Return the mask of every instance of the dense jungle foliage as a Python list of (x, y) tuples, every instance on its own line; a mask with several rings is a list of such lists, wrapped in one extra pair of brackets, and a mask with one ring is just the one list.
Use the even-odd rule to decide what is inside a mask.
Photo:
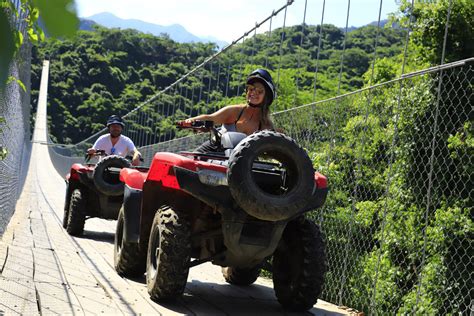
[[(179, 44), (165, 36), (157, 37), (132, 30), (109, 29), (98, 27), (94, 32), (80, 31), (75, 38), (68, 40), (49, 39), (34, 47), (32, 65), (32, 80), (33, 88), (38, 87), (42, 63), (45, 58), (50, 59), (50, 85), (48, 93), (50, 125), (51, 136), (59, 143), (77, 142), (103, 128), (103, 123), (111, 113), (125, 114), (142, 102), (178, 79), (191, 69), (216, 52), (216, 47), (211, 44)], [(248, 39), (223, 57), (222, 63), (234, 65), (231, 96), (242, 90), (243, 83), (239, 73), (242, 61), (258, 65), (264, 65), (267, 59), (270, 69), (276, 69), (280, 63), (284, 69), (302, 72), (302, 86), (313, 81), (314, 75), (319, 37), (319, 26), (300, 26), (286, 27), (282, 49), (282, 61), (280, 61), (280, 40), (282, 30), (274, 30), (270, 37), (265, 34), (257, 35), (256, 39)], [(346, 47), (342, 91), (354, 90), (363, 86), (363, 75), (367, 70), (372, 58), (376, 26), (367, 26), (348, 33)], [(337, 88), (337, 73), (332, 78), (330, 74), (339, 68), (344, 32), (333, 25), (323, 25), (323, 35), (319, 60), (320, 91), (317, 99), (322, 99)], [(381, 31), (377, 53), (379, 57), (398, 55), (402, 49), (403, 31), (388, 28)], [(311, 99), (312, 91), (306, 97), (302, 96), (301, 104)], [(298, 104), (289, 105), (285, 103), (280, 108), (291, 107)], [(302, 33), (304, 33), (304, 44), (300, 46)], [(38, 92), (33, 91), (33, 105)], [(281, 83), (282, 88), (295, 86)], [(207, 86), (206, 75), (201, 85)], [(287, 92), (282, 90), (280, 95), (284, 96)]]
[[(353, 307), (371, 314), (404, 314), (437, 315), (468, 314), (472, 298), (473, 245), (473, 166), (474, 148), (472, 110), (473, 62), (466, 66), (425, 74), (334, 100), (276, 115), (276, 124), (298, 140), (309, 152), (315, 167), (329, 177), (330, 193), (325, 209), (309, 214), (321, 224), (326, 237), (330, 270), (327, 274), (323, 299)], [(413, 9), (413, 20), (408, 19), (411, 5), (403, 0), (397, 17), (399, 28), (383, 28), (378, 39), (377, 60), (372, 73), (376, 27), (368, 26), (350, 32), (346, 42), (341, 85), (338, 84), (344, 33), (333, 25), (323, 25), (322, 49), (318, 52), (320, 26), (292, 26), (284, 29), (283, 42), (280, 48), (281, 29), (249, 39), (223, 57), (223, 64), (235, 65), (230, 76), (229, 97), (220, 93), (206, 95), (207, 81), (189, 83), (191, 88), (201, 87), (202, 97), (170, 96), (173, 104), (182, 104), (181, 112), (194, 113), (241, 99), (242, 77), (257, 65), (267, 65), (275, 74), (280, 65), (279, 99), (272, 110), (283, 110), (350, 91), (399, 77), (403, 68), (405, 73), (440, 64), (449, 0), (443, 0), (433, 3), (417, 3)], [(178, 44), (165, 37), (155, 37), (128, 30), (122, 31), (99, 28), (94, 32), (80, 32), (76, 39), (61, 41), (49, 40), (34, 49), (33, 86), (38, 84), (41, 60), (46, 57), (52, 61), (49, 92), (50, 130), (57, 142), (76, 142), (101, 129), (107, 116), (112, 113), (126, 113), (139, 103), (174, 81), (214, 52), (215, 46), (202, 44)], [(474, 56), (473, 41), (474, 2), (467, 0), (452, 1), (445, 63)], [(412, 27), (406, 63), (403, 63), (404, 28)], [(318, 70), (317, 93), (315, 97), (313, 86), (316, 66)], [(164, 117), (158, 124), (169, 124)]]

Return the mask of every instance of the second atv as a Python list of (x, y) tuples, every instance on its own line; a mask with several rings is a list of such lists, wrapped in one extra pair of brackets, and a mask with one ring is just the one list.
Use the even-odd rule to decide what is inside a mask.
[(83, 233), (85, 221), (88, 218), (97, 217), (105, 219), (113, 220), (117, 219), (118, 213), (123, 202), (124, 185), (119, 180), (119, 173), (122, 167), (131, 167), (130, 161), (120, 156), (116, 155), (106, 156), (104, 151), (98, 151), (96, 156), (100, 160), (96, 163), (91, 163), (91, 157), (87, 156), (84, 164), (77, 163), (72, 165), (70, 170), (65, 180), (67, 185), (63, 219), (63, 226), (70, 235), (77, 236)]

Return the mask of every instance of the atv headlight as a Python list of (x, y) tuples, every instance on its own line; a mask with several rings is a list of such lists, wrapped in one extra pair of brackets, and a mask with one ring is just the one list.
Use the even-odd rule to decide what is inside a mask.
[(198, 175), (200, 182), (209, 185), (213, 186), (224, 185), (228, 185), (227, 181), (227, 177), (225, 173), (207, 169), (202, 169), (198, 171)]

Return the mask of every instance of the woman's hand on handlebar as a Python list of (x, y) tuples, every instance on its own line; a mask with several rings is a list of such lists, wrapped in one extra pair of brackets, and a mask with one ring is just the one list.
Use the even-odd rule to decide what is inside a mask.
[(191, 118), (186, 119), (181, 121), (176, 122), (176, 125), (179, 127), (185, 128), (186, 127), (192, 127), (194, 122), (195, 122), (195, 119)]

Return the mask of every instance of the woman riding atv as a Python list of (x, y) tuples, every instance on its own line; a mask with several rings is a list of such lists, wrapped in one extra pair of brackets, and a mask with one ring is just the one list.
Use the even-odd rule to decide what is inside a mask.
[[(276, 96), (276, 90), (270, 73), (264, 69), (257, 69), (248, 76), (246, 83), (246, 104), (229, 105), (211, 114), (204, 114), (184, 120), (188, 124), (197, 121), (212, 121), (216, 124), (222, 124), (225, 131), (236, 131), (249, 135), (258, 131), (268, 129), (273, 130), (274, 126), (270, 116), (269, 107)], [(216, 146), (207, 141), (196, 150), (199, 152), (212, 152), (221, 151)]]

